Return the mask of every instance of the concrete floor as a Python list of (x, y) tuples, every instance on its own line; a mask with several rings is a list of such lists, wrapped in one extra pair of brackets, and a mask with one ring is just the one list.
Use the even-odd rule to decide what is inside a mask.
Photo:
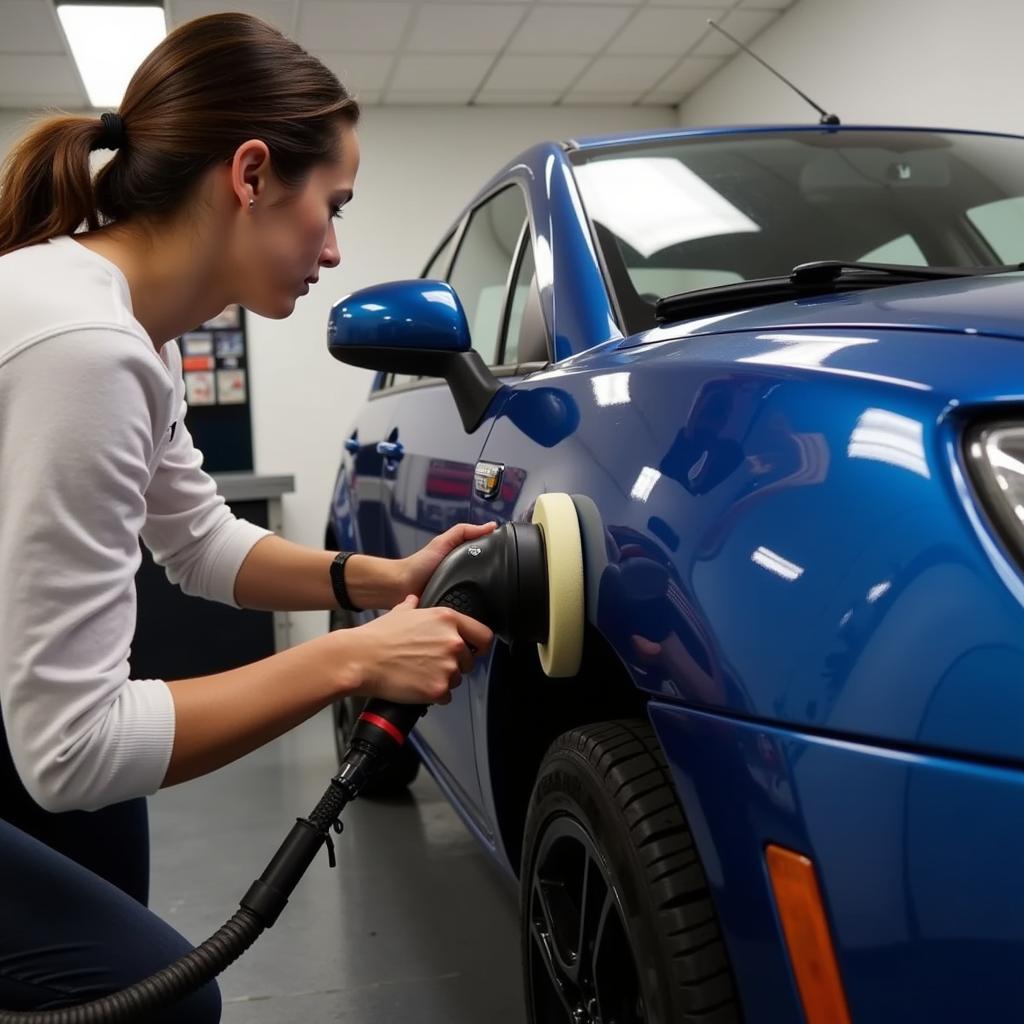
[[(358, 801), (345, 812), (346, 831), (336, 840), (339, 868), (330, 871), (325, 851), (310, 867), (275, 926), (220, 977), (225, 1024), (321, 1024), (327, 1022), (446, 1024), (523, 1024), (525, 1017), (521, 988), (517, 894), (472, 839), (428, 775), (422, 770), (407, 799), (390, 803)], [(160, 793), (150, 803), (152, 835), (152, 908), (194, 943), (202, 941), (232, 914), (251, 881), (259, 875), (298, 815), (308, 814), (336, 770), (329, 717), (326, 712), (241, 761), (207, 777)]]

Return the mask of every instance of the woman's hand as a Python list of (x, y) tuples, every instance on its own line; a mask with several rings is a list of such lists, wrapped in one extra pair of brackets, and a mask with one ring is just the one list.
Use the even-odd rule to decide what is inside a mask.
[(435, 538), (417, 552), (399, 561), (399, 575), (401, 591), (400, 599), (408, 594), (420, 596), (440, 563), (450, 552), (464, 543), (484, 536), (492, 532), (498, 526), (494, 521), (483, 525), (458, 524)]
[(477, 620), (446, 607), (418, 608), (418, 597), (411, 595), (389, 612), (364, 625), (330, 634), (346, 642), (345, 657), (358, 682), (355, 694), (382, 698), (402, 703), (445, 704), (451, 701), (450, 689), (460, 684), (462, 674), (472, 670), (474, 656), (485, 653), (494, 639), (492, 631)]

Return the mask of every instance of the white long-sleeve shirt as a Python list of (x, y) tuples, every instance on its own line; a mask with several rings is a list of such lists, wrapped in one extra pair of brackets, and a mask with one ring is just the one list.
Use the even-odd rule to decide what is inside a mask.
[(185, 404), (180, 354), (174, 342), (157, 349), (133, 314), (127, 281), (115, 265), (66, 236), (0, 257), (0, 711), (15, 766), (30, 795), (46, 810), (93, 809), (158, 790), (166, 772), (174, 739), (174, 705), (164, 680), (129, 680), (128, 658), (136, 620), (135, 575), (140, 562), (140, 535), (168, 576), (186, 592), (234, 605), (234, 579), (248, 551), (268, 532), (233, 516), (217, 492), (184, 425)]

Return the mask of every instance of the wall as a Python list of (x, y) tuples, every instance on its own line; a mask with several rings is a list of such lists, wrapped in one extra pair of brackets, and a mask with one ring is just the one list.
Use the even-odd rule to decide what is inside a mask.
[[(1024, 79), (1019, 43), (1024, 36), (1024, 4), (1010, 0), (860, 0), (799, 0), (754, 42), (751, 48), (824, 108), (839, 115), (845, 123), (906, 124), (1024, 132), (1024, 105), (1020, 100)], [(678, 110), (682, 125), (817, 121), (817, 113), (751, 58), (741, 53), (696, 91)]]
[[(435, 244), (466, 202), (504, 162), (538, 141), (622, 130), (665, 127), (676, 123), (672, 108), (370, 108), (366, 109), (360, 129), (362, 160), (353, 200), (338, 228), (343, 260), (339, 268), (323, 272), (319, 283), (286, 321), (272, 321), (249, 315), (249, 334), (255, 461), (257, 472), (294, 474), (297, 491), (284, 499), (285, 536), (300, 543), (321, 546), (328, 505), (343, 441), (373, 375), (342, 365), (327, 355), (325, 328), (331, 303), (354, 289), (384, 280), (417, 276)], [(301, 613), (293, 616), (295, 642), (315, 636), (327, 627), (324, 613)], [(6, 152), (26, 113), (0, 111), (0, 153)]]

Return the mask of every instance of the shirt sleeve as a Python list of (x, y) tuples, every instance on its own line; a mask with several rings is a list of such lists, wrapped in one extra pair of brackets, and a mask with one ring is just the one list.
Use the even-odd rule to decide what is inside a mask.
[(0, 708), (14, 763), (30, 795), (47, 810), (93, 809), (158, 790), (172, 753), (175, 723), (173, 697), (162, 680), (130, 680), (128, 658), (135, 625), (135, 575), (140, 562), (139, 535), (146, 516), (145, 494), (158, 450), (154, 424), (166, 422), (174, 398), (171, 382), (152, 349), (134, 333), (114, 328), (87, 328), (39, 340), (0, 365), (0, 492), (3, 496), (0, 541)]
[[(217, 492), (215, 481), (202, 469), (202, 455), (195, 447), (184, 422), (187, 405), (181, 400), (169, 439), (146, 494), (147, 516), (142, 532), (142, 537), (157, 563), (164, 567), (169, 580), (188, 594), (207, 598), (237, 607), (234, 595), (235, 580), (242, 562), (253, 546), (270, 532), (233, 515), (223, 499)], [(179, 360), (171, 360), (172, 373), (176, 373)]]

